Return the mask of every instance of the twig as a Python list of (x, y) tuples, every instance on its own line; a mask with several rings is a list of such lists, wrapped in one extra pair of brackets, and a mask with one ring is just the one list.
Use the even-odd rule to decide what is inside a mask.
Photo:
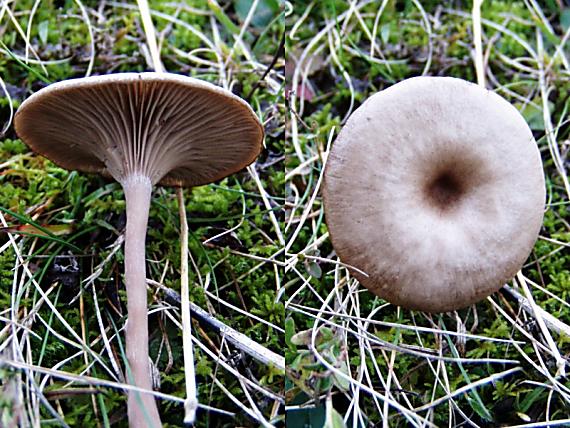
[(496, 373), (487, 377), (468, 384), (462, 387), (455, 390), (451, 393), (441, 397), (422, 406), (416, 408), (415, 411), (418, 412), (424, 411), (432, 408), (452, 398), (465, 393), (479, 386), (486, 385), (484, 384), (492, 383), (509, 375), (522, 370), (522, 367), (516, 367), (499, 373)]
[[(160, 399), (181, 403), (185, 401), (181, 398), (160, 392), (148, 390), (128, 384), (120, 383), (103, 379), (96, 378), (89, 376), (82, 376), (62, 371), (51, 369), (16, 361), (10, 360), (0, 357), (0, 367), (7, 366), (26, 371), (31, 371), (37, 373), (41, 373), (46, 375), (63, 379), (74, 382), (95, 386), (101, 386), (128, 391), (135, 391), (152, 395)], [(205, 410), (211, 411), (230, 416), (235, 416), (235, 414), (224, 410), (201, 404), (198, 407)]]
[(533, 314), (547, 343), (550, 348), (555, 359), (556, 359), (557, 375), (565, 376), (565, 369), (566, 361), (562, 357), (548, 330), (547, 330), (543, 316), (543, 311), (537, 306), (527, 285), (524, 277), (520, 271), (517, 274), (517, 278), (526, 296)]
[[(285, 371), (285, 361), (284, 357), (275, 353), (241, 333), (228, 326), (211, 315), (196, 304), (189, 302), (189, 307), (193, 318), (197, 320), (200, 324), (210, 328), (223, 337), (237, 348), (264, 364), (273, 366), (281, 370)], [(169, 303), (179, 305), (181, 304), (181, 297), (177, 292), (155, 281), (147, 281), (164, 291), (166, 299)]]
[(285, 50), (285, 34), (283, 34), (278, 47), (274, 56), (271, 62), (267, 67), (263, 74), (257, 81), (250, 91), (245, 97), (245, 98), (249, 103), (252, 96), (258, 88), (262, 82), (267, 76), (275, 66), (279, 58), (283, 57)]
[[(543, 309), (537, 306), (535, 310), (539, 313), (547, 327), (558, 334), (563, 334), (570, 337), (570, 326), (569, 326)], [(531, 315), (535, 315), (532, 306), (526, 298), (513, 288), (508, 285), (504, 285), (503, 289), (509, 293), (517, 302), (522, 308), (526, 312)]]

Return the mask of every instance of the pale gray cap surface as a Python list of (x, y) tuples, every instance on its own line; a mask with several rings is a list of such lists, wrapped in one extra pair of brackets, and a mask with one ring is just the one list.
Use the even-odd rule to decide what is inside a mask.
[(418, 77), (403, 81), (371, 97), (350, 117), (333, 146), (327, 162), (323, 189), (326, 219), (334, 248), (342, 261), (364, 272), (369, 276), (353, 271), (354, 276), (371, 291), (394, 304), (411, 309), (440, 312), (463, 308), (482, 299), (496, 291), (520, 269), (531, 251), (542, 223), (545, 197), (544, 179), (539, 151), (529, 127), (515, 108), (495, 93), (460, 79), (439, 77)]
[(263, 129), (256, 116), (247, 103), (230, 92), (204, 81), (180, 75), (150, 72), (146, 73), (124, 73), (67, 80), (53, 84), (35, 93), (22, 104), (15, 117), (15, 129), (21, 139), (34, 150), (66, 169), (110, 175), (120, 182), (133, 175), (147, 176), (152, 183), (189, 187), (210, 183), (238, 171), (253, 162), (262, 149)]

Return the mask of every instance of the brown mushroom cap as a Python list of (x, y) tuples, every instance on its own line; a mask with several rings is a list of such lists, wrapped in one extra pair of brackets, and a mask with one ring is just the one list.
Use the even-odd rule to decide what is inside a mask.
[(209, 83), (181, 75), (148, 72), (150, 73), (123, 73), (69, 80), (53, 84), (34, 94), (21, 105), (15, 117), (16, 132), (33, 150), (52, 160), (63, 168), (113, 176), (119, 183), (132, 174), (148, 176), (152, 183), (188, 187), (206, 184), (218, 180), (247, 166), (258, 156), (262, 147), (263, 129), (249, 105), (233, 94)]
[(353, 272), (355, 277), (372, 292), (394, 304), (411, 309), (439, 312), (454, 310), (473, 304), (496, 291), (516, 274), (530, 253), (542, 224), (545, 190), (540, 154), (530, 129), (516, 109), (497, 94), (460, 79), (439, 77), (418, 77), (403, 81), (369, 98), (350, 118), (340, 133), (330, 153), (326, 167), (323, 189), (326, 219), (334, 248), (342, 261), (366, 273)]

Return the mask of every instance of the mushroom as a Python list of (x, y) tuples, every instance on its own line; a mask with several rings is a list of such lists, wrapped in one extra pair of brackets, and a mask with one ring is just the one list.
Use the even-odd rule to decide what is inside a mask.
[[(193, 187), (214, 182), (242, 169), (254, 161), (260, 152), (264, 133), (259, 120), (246, 102), (229, 92), (206, 82), (174, 74), (149, 72), (116, 74), (69, 80), (53, 84), (35, 93), (22, 104), (15, 117), (16, 132), (27, 145), (63, 168), (111, 176), (123, 186), (126, 201), (125, 272), (128, 320), (125, 337), (127, 358), (134, 386), (152, 391), (152, 383), (148, 352), (147, 298), (145, 264), (145, 237), (153, 185)], [(130, 392), (128, 398), (129, 424), (134, 427), (162, 425), (153, 395)]]
[(401, 82), (370, 97), (349, 119), (333, 145), (325, 168), (323, 193), (326, 219), (334, 249), (342, 261), (350, 266), (358, 281), (375, 294), (392, 303), (406, 308), (431, 312), (446, 312), (469, 306), (496, 291), (516, 274), (530, 253), (542, 224), (545, 190), (540, 154), (530, 129), (516, 109), (497, 94), (460, 79), (445, 77), (416, 77)]

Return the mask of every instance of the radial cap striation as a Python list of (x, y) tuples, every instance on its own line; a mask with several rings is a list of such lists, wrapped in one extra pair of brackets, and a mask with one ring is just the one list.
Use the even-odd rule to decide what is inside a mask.
[(140, 175), (148, 177), (152, 183), (189, 187), (210, 183), (238, 171), (253, 162), (262, 148), (263, 130), (256, 116), (247, 103), (231, 93), (211, 84), (185, 76), (163, 73), (123, 73), (69, 80), (53, 84), (33, 95), (24, 102), (16, 114), (15, 125), (17, 134), (35, 151), (52, 160), (63, 168), (109, 175), (123, 183), (129, 176)]
[(353, 273), (364, 286), (388, 301), (407, 308), (436, 312), (455, 310), (472, 304), (496, 291), (518, 271), (530, 253), (542, 224), (545, 190), (540, 154), (530, 129), (516, 109), (495, 93), (459, 79), (439, 77), (417, 77), (399, 83), (371, 97), (352, 115), (334, 143), (326, 167), (323, 191), (326, 219), (334, 247), (341, 260), (367, 274)]

